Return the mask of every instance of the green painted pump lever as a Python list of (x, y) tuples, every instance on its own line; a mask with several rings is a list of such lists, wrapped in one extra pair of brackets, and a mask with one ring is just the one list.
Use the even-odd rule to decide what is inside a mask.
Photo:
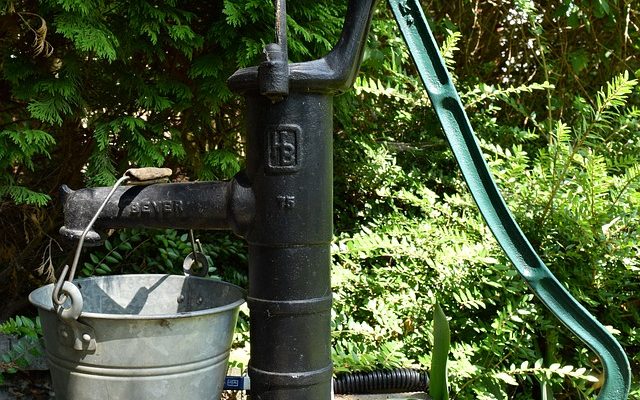
[(418, 0), (388, 0), (392, 9), (450, 145), (459, 164), (471, 193), (493, 234), (522, 277), (541, 301), (577, 336), (598, 355), (603, 365), (605, 374), (604, 382), (597, 399), (608, 400), (627, 399), (630, 388), (631, 374), (628, 360), (621, 346), (605, 328), (582, 306), (572, 296), (559, 282), (545, 265), (522, 232), (510, 212), (489, 171), (469, 121), (442, 58)]

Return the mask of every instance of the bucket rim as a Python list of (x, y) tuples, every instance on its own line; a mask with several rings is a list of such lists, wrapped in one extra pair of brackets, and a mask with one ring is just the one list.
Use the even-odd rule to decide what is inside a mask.
[[(223, 313), (238, 308), (246, 302), (246, 290), (238, 286), (225, 281), (202, 277), (168, 274), (121, 274), (119, 275), (113, 275), (97, 276), (75, 279), (72, 283), (81, 283), (86, 281), (120, 277), (132, 278), (139, 277), (171, 277), (204, 281), (213, 282), (236, 289), (241, 297), (234, 302), (217, 307), (194, 311), (162, 314), (149, 314), (145, 315), (133, 314), (118, 314), (108, 313), (82, 312), (79, 318), (88, 318), (104, 320), (146, 320), (169, 319), (179, 319)], [(45, 304), (43, 302), (36, 300), (36, 296), (41, 292), (53, 287), (56, 283), (52, 283), (40, 287), (34, 290), (29, 294), (28, 299), (33, 306), (46, 311), (54, 312), (53, 303)]]

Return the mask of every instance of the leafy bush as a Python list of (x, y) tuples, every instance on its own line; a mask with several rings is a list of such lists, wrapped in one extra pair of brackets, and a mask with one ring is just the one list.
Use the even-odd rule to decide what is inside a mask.
[[(582, 342), (577, 344), (555, 318), (535, 300), (493, 239), (471, 200), (404, 50), (396, 41), (397, 34), (389, 23), (378, 21), (374, 26), (375, 43), (367, 56), (384, 60), (358, 80), (354, 93), (338, 100), (342, 109), (363, 103), (365, 112), (338, 114), (339, 129), (336, 140), (337, 236), (334, 246), (335, 337), (341, 368), (374, 368), (383, 366), (382, 346), (393, 344), (392, 363), (429, 368), (433, 346), (431, 313), (436, 299), (448, 316), (452, 334), (449, 370), (452, 396), (461, 399), (529, 399), (543, 396), (559, 398), (593, 398), (602, 382), (602, 367)], [(638, 243), (639, 151), (635, 135), (639, 122), (637, 81), (626, 72), (614, 75), (604, 86), (589, 93), (560, 92), (558, 96), (572, 100), (565, 103), (538, 101), (541, 97), (556, 96), (559, 82), (548, 81), (554, 70), (547, 70), (540, 82), (520, 82), (515, 75), (498, 83), (477, 82), (476, 76), (456, 77), (467, 109), (500, 187), (521, 226), (561, 282), (618, 337), (637, 372), (639, 362), (637, 287), (639, 280), (637, 261), (640, 251)], [(443, 26), (445, 59), (453, 66), (459, 46), (453, 25)], [(342, 356), (346, 349), (374, 356), (368, 359), (360, 355)]]
[(26, 369), (30, 364), (34, 358), (44, 354), (42, 340), (42, 329), (39, 318), (31, 319), (26, 317), (18, 316), (0, 324), (0, 333), (14, 337), (16, 341), (12, 346), (10, 350), (0, 355), (0, 385), (3, 380), (3, 373), (14, 373), (21, 369)]
[[(264, 41), (274, 37), (274, 6), (270, 1), (219, 0), (205, 5), (198, 1), (138, 1), (48, 0), (37, 2), (18, 0), (0, 0), (0, 216), (6, 228), (0, 234), (0, 277), (8, 283), (0, 291), (10, 301), (0, 306), (0, 319), (15, 313), (12, 303), (25, 297), (37, 282), (36, 262), (51, 249), (50, 238), (57, 239), (57, 229), (63, 222), (57, 191), (63, 183), (75, 188), (84, 186), (109, 185), (130, 166), (164, 166), (172, 168), (180, 180), (228, 179), (242, 167), (241, 102), (227, 89), (226, 80), (238, 67), (256, 64), (260, 59)], [(290, 57), (294, 60), (322, 55), (336, 39), (345, 7), (304, 0), (289, 6)], [(52, 247), (52, 264), (63, 265), (69, 248)], [(34, 275), (34, 280), (17, 280), (16, 276)]]
[[(181, 232), (172, 229), (162, 230), (150, 230), (129, 229), (120, 231), (105, 241), (104, 246), (89, 250), (81, 271), (82, 276), (104, 275), (130, 273), (156, 273), (183, 274), (182, 264), (186, 256), (193, 251), (188, 233)], [(241, 286), (246, 286), (246, 248), (242, 242), (228, 233), (211, 234), (203, 234), (196, 232), (195, 236), (199, 240), (209, 264), (209, 276), (225, 279)]]

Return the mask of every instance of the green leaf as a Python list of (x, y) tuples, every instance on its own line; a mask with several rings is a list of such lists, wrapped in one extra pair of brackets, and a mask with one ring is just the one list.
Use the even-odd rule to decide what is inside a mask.
[(447, 366), (450, 344), (450, 330), (448, 321), (440, 305), (436, 303), (434, 308), (433, 323), (433, 332), (434, 342), (432, 352), (432, 359), (430, 373), (430, 378), (429, 393), (433, 400), (448, 400)]
[(494, 377), (501, 380), (510, 385), (517, 386), (518, 386), (518, 383), (516, 379), (511, 375), (507, 373), (503, 372), (499, 372), (499, 373), (494, 374)]
[(97, 269), (104, 273), (104, 274), (108, 274), (112, 272), (111, 268), (107, 265), (103, 263), (101, 263)]
[[(123, 256), (117, 251), (116, 250), (112, 250), (110, 257), (110, 258), (115, 260), (114, 263), (117, 263), (123, 260)], [(121, 248), (120, 245), (119, 248)]]
[(118, 264), (119, 262), (119, 260), (115, 257), (111, 255), (107, 256), (104, 259), (110, 263), (114, 264)]

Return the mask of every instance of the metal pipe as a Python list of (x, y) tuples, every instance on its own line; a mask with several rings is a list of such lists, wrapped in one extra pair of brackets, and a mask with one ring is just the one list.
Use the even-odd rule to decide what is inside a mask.
[(331, 95), (291, 93), (285, 100), (275, 103), (260, 95), (247, 96), (247, 174), (256, 197), (256, 206), (254, 222), (246, 237), (249, 247), (249, 291), (251, 354), (249, 369), (252, 385), (252, 398), (280, 400), (289, 399), (326, 400), (330, 398), (332, 373), (330, 331), (331, 292), (330, 279), (330, 244), (332, 237), (332, 128), (332, 109), (333, 99)]
[[(104, 230), (116, 228), (162, 228), (218, 230), (230, 229), (242, 236), (252, 219), (254, 205), (252, 192), (240, 176), (229, 182), (205, 182), (158, 184), (143, 186), (122, 186), (117, 188), (95, 222), (95, 230), (90, 230), (86, 235), (87, 245), (98, 244), (104, 240)], [(63, 185), (62, 192), (65, 223), (59, 232), (65, 237), (78, 240), (111, 189), (107, 187), (82, 189), (74, 191)]]

